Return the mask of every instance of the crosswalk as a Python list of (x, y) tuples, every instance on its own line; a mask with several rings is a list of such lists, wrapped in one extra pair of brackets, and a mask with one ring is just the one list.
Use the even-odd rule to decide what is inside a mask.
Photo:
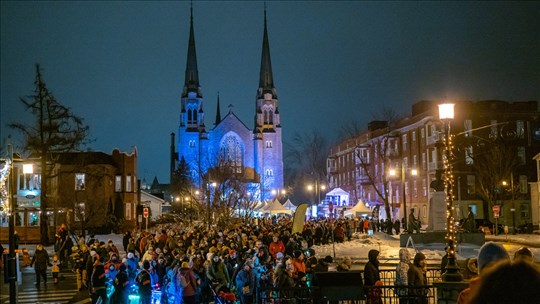
[[(78, 290), (76, 289), (75, 274), (71, 273), (62, 273), (60, 282), (57, 286), (52, 282), (52, 278), (49, 277), (46, 288), (42, 283), (39, 290), (32, 285), (27, 285), (19, 286), (17, 294), (17, 303), (21, 304), (30, 303), (34, 304), (51, 303), (56, 303), (60, 304), (65, 303), (72, 303), (74, 297), (78, 294)], [(0, 297), (0, 304), (9, 304), (9, 297)]]
[[(39, 290), (28, 290), (18, 291), (17, 302), (21, 304), (26, 303), (32, 303), (36, 304), (47, 303), (70, 303), (73, 298), (78, 292), (76, 289), (72, 290), (57, 290), (43, 289)], [(9, 303), (9, 299), (2, 303)]]

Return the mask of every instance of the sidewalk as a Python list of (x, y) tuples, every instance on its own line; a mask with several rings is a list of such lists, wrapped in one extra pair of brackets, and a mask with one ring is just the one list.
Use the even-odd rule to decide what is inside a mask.
[(517, 235), (507, 234), (509, 235), (504, 234), (502, 235), (500, 234), (496, 236), (494, 235), (485, 235), (486, 241), (505, 242), (514, 243), (533, 248), (540, 248), (540, 235), (536, 234), (515, 234)]

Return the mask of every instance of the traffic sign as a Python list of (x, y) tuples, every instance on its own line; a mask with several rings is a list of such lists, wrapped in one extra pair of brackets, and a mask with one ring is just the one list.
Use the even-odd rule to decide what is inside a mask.
[(143, 214), (144, 218), (148, 218), (149, 212), (149, 211), (148, 207), (144, 207), (146, 208), (143, 208)]
[(495, 218), (499, 218), (500, 210), (500, 205), (493, 205), (492, 208), (493, 213), (494, 217)]

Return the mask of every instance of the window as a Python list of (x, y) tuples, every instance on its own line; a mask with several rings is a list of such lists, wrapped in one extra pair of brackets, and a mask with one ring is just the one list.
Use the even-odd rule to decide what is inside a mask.
[(521, 203), (520, 206), (521, 217), (524, 218), (529, 218), (530, 214), (529, 212), (530, 208), (529, 204), (525, 203)]
[(422, 169), (425, 170), (427, 169), (427, 165), (426, 154), (424, 151), (422, 154)]
[(272, 148), (272, 141), (266, 141), (266, 148)]
[(85, 174), (83, 173), (76, 173), (75, 176), (75, 190), (80, 191), (85, 190)]
[(115, 192), (121, 192), (121, 186), (122, 176), (120, 175), (116, 175), (115, 180)]
[(472, 120), (465, 120), (464, 123), (464, 129), (465, 133), (464, 136), (467, 137), (471, 137), (472, 135)]
[(417, 159), (417, 155), (413, 155), (413, 169), (418, 167)]
[(189, 146), (190, 148), (194, 148), (195, 146), (195, 140), (190, 140), (189, 142)]
[(475, 194), (475, 175), (467, 175), (467, 193), (470, 194)]
[(528, 193), (528, 185), (527, 176), (525, 175), (520, 175), (519, 178), (519, 189), (520, 193), (524, 194)]
[(468, 209), (469, 207), (471, 210), (471, 211), (475, 217), (476, 217), (478, 213), (477, 212), (477, 206), (475, 204), (472, 204), (468, 205)]
[(403, 134), (402, 137), (402, 150), (405, 151), (407, 150), (407, 134)]
[(421, 138), (424, 139), (425, 137), (425, 130), (423, 127), (421, 130)]
[(231, 169), (235, 173), (241, 173), (243, 168), (243, 148), (241, 143), (238, 137), (232, 134), (226, 136), (222, 142), (220, 146), (220, 157), (223, 162), (223, 166)]
[(403, 168), (406, 172), (407, 171), (409, 166), (408, 162), (408, 158), (406, 157), (404, 157), (403, 160)]
[(474, 164), (473, 151), (473, 147), (471, 146), (467, 146), (465, 149), (465, 163), (468, 165), (472, 165)]
[(414, 197), (418, 197), (418, 191), (417, 182), (415, 179), (413, 182), (413, 193)]
[(519, 120), (517, 121), (516, 122), (516, 134), (518, 138), (523, 139), (525, 134), (524, 121)]
[(521, 146), (517, 147), (517, 155), (518, 161), (520, 165), (525, 165), (526, 163), (526, 158), (525, 147)]
[(127, 220), (131, 220), (132, 210), (131, 206), (132, 204), (130, 203), (128, 203), (124, 206), (126, 206), (125, 211), (125, 219)]
[(266, 169), (266, 176), (273, 176), (273, 170), (271, 169)]
[(132, 190), (132, 186), (131, 188), (132, 182), (132, 177), (131, 175), (127, 175), (126, 178), (126, 192), (131, 192)]
[(423, 179), (422, 181), (422, 185), (423, 191), (422, 189), (423, 193), (423, 196), (426, 197), (428, 192), (427, 189), (427, 183), (426, 179)]
[(414, 142), (416, 141), (416, 131), (412, 131), (411, 134), (413, 143)]
[(405, 195), (408, 196), (409, 194), (409, 182), (405, 182)]
[(424, 204), (422, 207), (422, 212), (423, 218), (427, 218), (428, 214), (427, 210), (427, 206)]

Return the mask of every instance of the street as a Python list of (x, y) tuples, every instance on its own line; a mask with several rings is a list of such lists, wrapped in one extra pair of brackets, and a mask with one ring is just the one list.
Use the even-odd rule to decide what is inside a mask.
[[(76, 285), (76, 277), (74, 273), (69, 270), (62, 272), (59, 283), (55, 285), (49, 271), (49, 275), (46, 286), (42, 282), (39, 290), (35, 285), (35, 278), (34, 269), (30, 267), (24, 267), (21, 269), (22, 275), (22, 284), (18, 286), (18, 290), (17, 303), (73, 303), (82, 304), (91, 302), (87, 291), (78, 292)], [(9, 303), (9, 283), (6, 283), (3, 278), (3, 268), (0, 272), (2, 277), (2, 281), (0, 291), (0, 304), (5, 304)]]

